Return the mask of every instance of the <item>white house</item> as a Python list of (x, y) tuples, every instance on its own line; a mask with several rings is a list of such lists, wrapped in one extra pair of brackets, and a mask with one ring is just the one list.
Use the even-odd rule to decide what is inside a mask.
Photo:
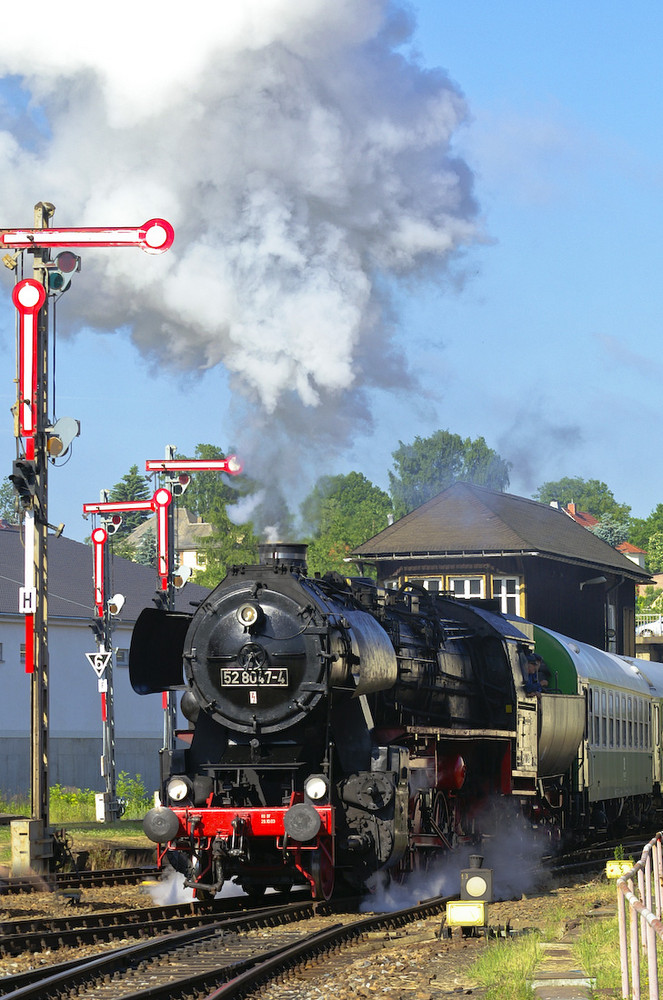
[[(90, 546), (62, 537), (48, 537), (48, 641), (50, 704), (49, 733), (49, 783), (104, 790), (100, 769), (102, 742), (101, 698), (95, 673), (84, 654), (96, 651), (95, 638), (89, 626), (93, 615), (93, 551)], [(159, 787), (158, 751), (163, 741), (163, 715), (161, 695), (140, 696), (134, 693), (129, 682), (128, 653), (133, 625), (140, 611), (151, 604), (158, 583), (154, 569), (109, 555), (110, 583), (108, 597), (118, 592), (124, 595), (125, 603), (113, 629), (116, 753), (116, 770), (141, 775), (148, 790)], [(29, 789), (30, 759), (30, 676), (25, 673), (25, 620), (18, 612), (18, 590), (23, 582), (24, 556), (21, 533), (17, 528), (0, 527), (0, 673), (3, 695), (0, 701), (0, 790), (7, 794), (24, 793)], [(209, 591), (190, 583), (176, 595), (176, 610), (192, 613), (190, 602), (200, 602)]]
[[(188, 566), (192, 571), (205, 569), (205, 560), (202, 551), (202, 544), (205, 539), (209, 538), (213, 531), (213, 526), (183, 508), (176, 507), (174, 511), (174, 546), (177, 556), (178, 565)], [(156, 539), (156, 515), (152, 515), (135, 528), (126, 538), (136, 549), (150, 532)]]

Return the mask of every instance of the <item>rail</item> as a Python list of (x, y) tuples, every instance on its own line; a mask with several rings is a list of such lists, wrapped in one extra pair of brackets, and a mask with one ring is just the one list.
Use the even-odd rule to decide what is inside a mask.
[(642, 959), (647, 958), (649, 1000), (659, 1000), (657, 953), (659, 942), (663, 942), (663, 924), (661, 920), (663, 900), (663, 832), (659, 831), (643, 850), (640, 859), (633, 868), (617, 880), (618, 913), (622, 994), (622, 1000), (641, 1000)]

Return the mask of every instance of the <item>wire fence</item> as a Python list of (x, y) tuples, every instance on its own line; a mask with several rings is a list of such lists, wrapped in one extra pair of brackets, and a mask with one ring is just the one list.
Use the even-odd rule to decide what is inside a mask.
[(661, 920), (663, 895), (663, 832), (657, 832), (653, 839), (644, 847), (641, 857), (634, 867), (617, 880), (618, 913), (622, 995), (623, 1000), (640, 1000), (643, 983), (648, 990), (650, 1000), (659, 1000), (658, 946), (663, 940), (663, 924)]

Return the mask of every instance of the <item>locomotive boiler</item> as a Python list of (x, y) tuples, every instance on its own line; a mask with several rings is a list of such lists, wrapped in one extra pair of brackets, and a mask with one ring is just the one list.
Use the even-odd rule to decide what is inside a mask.
[(336, 574), (314, 579), (305, 576), (304, 546), (276, 546), (262, 565), (235, 567), (190, 616), (146, 608), (135, 626), (130, 653), (131, 682), (136, 692), (181, 691), (181, 710), (189, 725), (178, 733), (177, 748), (162, 750), (161, 804), (145, 816), (144, 830), (200, 897), (212, 896), (230, 879), (252, 894), (304, 883), (315, 897), (328, 898), (338, 878), (357, 886), (379, 870), (400, 874), (425, 867), (442, 852), (481, 837), (483, 808), (497, 797), (508, 797), (521, 807), (558, 824), (569, 793), (563, 786), (583, 735), (584, 701), (577, 693), (526, 694), (526, 661), (535, 644), (531, 625), (408, 585), (391, 592), (363, 578), (348, 581)]

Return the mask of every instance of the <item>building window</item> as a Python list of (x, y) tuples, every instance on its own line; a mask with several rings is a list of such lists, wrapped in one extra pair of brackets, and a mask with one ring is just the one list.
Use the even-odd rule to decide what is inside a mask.
[(442, 579), (438, 577), (436, 578), (413, 578), (407, 581), (410, 583), (417, 584), (432, 593), (440, 593), (442, 589)]
[(0, 662), (4, 662), (3, 648), (3, 644), (1, 641), (0, 643)]
[(513, 614), (518, 615), (520, 612), (520, 577), (510, 577), (502, 578), (494, 576), (492, 582), (493, 598), (500, 600), (500, 611), (504, 614)]
[(25, 643), (21, 643), (20, 646), (20, 661), (21, 663), (25, 663), (26, 653), (26, 647)]
[(483, 577), (449, 577), (449, 590), (455, 598), (470, 600), (474, 598), (483, 598), (485, 595)]
[(115, 661), (117, 666), (128, 667), (129, 663), (129, 648), (117, 648)]

